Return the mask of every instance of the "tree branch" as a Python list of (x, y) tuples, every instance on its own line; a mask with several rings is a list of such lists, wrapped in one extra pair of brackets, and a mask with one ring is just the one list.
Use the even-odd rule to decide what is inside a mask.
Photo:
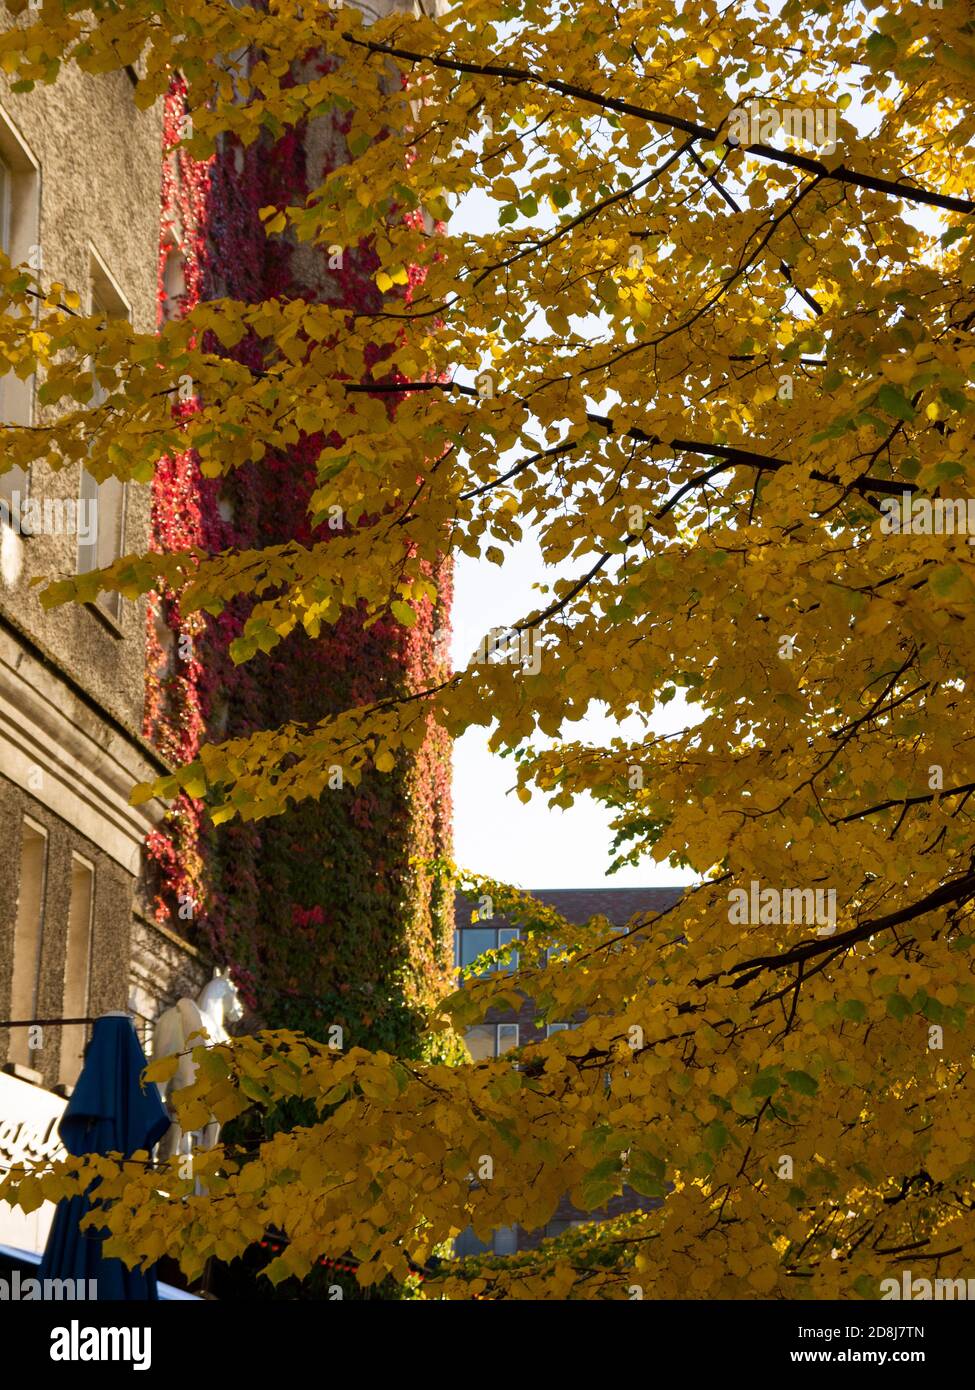
[[(690, 120), (608, 96), (524, 69), (501, 65), (470, 63), (435, 55), (422, 53), (360, 38), (347, 31), (340, 36), (351, 45), (375, 53), (462, 74), (499, 78), (505, 81), (531, 84), (602, 109), (637, 118), (710, 142), (718, 141), (720, 131)], [(831, 168), (820, 160), (758, 143), (740, 147), (747, 153), (831, 180), (917, 203), (967, 214), (975, 213), (975, 201), (941, 194), (902, 182), (864, 173), (841, 164)]]

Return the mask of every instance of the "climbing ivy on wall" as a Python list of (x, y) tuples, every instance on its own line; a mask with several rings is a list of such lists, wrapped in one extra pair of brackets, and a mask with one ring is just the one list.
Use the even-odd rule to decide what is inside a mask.
[[(443, 732), (432, 728), (416, 755), (391, 774), (371, 773), (265, 821), (213, 826), (204, 804), (182, 793), (148, 844), (156, 914), (230, 966), (248, 1004), (266, 1026), (300, 1028), (321, 1039), (338, 1023), (345, 1043), (417, 1054), (423, 1006), (448, 988), (452, 954), (452, 889), (448, 879), (426, 866), (450, 851), (450, 748)], [(231, 654), (251, 607), (240, 598), (218, 617), (181, 613), (177, 594), (152, 594), (148, 622), (146, 733), (174, 763), (191, 760), (204, 738), (234, 737), (288, 721), (314, 721), (354, 704), (409, 693), (444, 677), (450, 597), (449, 573), (438, 575), (439, 604), (423, 600), (409, 629), (389, 617), (365, 629), (358, 613), (347, 612), (328, 633), (313, 641), (300, 629), (269, 652), (237, 666)], [(226, 295), (245, 301), (310, 295), (307, 272), (294, 273), (295, 245), (284, 237), (266, 239), (258, 211), (265, 204), (306, 197), (307, 130), (301, 127), (245, 149), (229, 138), (209, 161), (198, 162), (176, 147), (183, 133), (183, 89), (176, 81), (165, 104), (159, 313), (184, 312), (201, 299)], [(226, 478), (205, 478), (191, 452), (164, 460), (153, 486), (153, 543), (159, 550), (198, 544), (206, 550), (328, 539), (333, 517), (313, 527), (307, 505), (316, 484), (315, 460), (328, 439), (303, 435), (296, 444)], [(318, 292), (355, 310), (377, 294), (373, 277), (378, 262), (366, 245), (319, 257)], [(235, 347), (233, 355), (259, 369), (263, 344), (250, 336)], [(181, 305), (170, 301), (174, 255), (185, 287)], [(190, 382), (176, 410), (197, 409)], [(341, 158), (340, 121), (330, 148)]]

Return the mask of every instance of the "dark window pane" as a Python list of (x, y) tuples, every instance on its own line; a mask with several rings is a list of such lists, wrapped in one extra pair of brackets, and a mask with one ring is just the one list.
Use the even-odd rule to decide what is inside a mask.
[[(506, 945), (519, 938), (519, 929), (515, 928), (500, 928), (498, 932), (498, 946)], [(516, 950), (511, 955), (507, 969), (517, 970), (519, 966), (519, 954)]]
[(467, 967), (481, 954), (485, 951), (494, 948), (496, 944), (496, 933), (494, 928), (472, 928), (461, 931), (461, 945), (460, 964)]
[(500, 1256), (513, 1254), (517, 1253), (517, 1242), (518, 1230), (517, 1226), (500, 1227), (494, 1234), (493, 1243), (494, 1253)]
[(464, 1257), (482, 1254), (490, 1251), (491, 1247), (483, 1242), (476, 1236), (472, 1227), (469, 1227), (454, 1240), (454, 1256), (459, 1259)]

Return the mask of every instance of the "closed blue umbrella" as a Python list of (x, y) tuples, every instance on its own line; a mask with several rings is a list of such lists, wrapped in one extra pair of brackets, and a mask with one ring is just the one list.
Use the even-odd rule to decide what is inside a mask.
[[(154, 1085), (142, 1086), (140, 1076), (147, 1063), (129, 1014), (109, 1013), (95, 1021), (80, 1077), (58, 1125), (62, 1142), (71, 1155), (120, 1153), (127, 1158), (138, 1150), (151, 1151), (171, 1124)], [(128, 1269), (120, 1259), (102, 1256), (102, 1235), (95, 1229), (80, 1230), (80, 1222), (92, 1207), (88, 1194), (59, 1201), (39, 1272), (41, 1278), (96, 1280), (98, 1300), (155, 1300), (158, 1296), (155, 1270)]]

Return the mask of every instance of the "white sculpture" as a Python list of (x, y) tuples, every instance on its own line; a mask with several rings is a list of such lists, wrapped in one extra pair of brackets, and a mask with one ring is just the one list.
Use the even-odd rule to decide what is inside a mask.
[(174, 1122), (158, 1145), (158, 1157), (163, 1160), (178, 1154), (191, 1154), (194, 1148), (213, 1148), (219, 1140), (220, 1123), (213, 1118), (203, 1129), (184, 1134), (176, 1121), (170, 1098), (172, 1092), (193, 1084), (197, 1069), (191, 1054), (193, 1048), (204, 1043), (203, 1037), (187, 1041), (192, 1033), (205, 1033), (207, 1045), (219, 1044), (230, 1039), (225, 1024), (238, 1022), (243, 1017), (243, 1007), (236, 987), (227, 974), (218, 967), (195, 1001), (185, 996), (161, 1014), (155, 1025), (152, 1049), (152, 1060), (179, 1053), (179, 1060), (175, 1073), (168, 1081), (159, 1085), (160, 1096)]

